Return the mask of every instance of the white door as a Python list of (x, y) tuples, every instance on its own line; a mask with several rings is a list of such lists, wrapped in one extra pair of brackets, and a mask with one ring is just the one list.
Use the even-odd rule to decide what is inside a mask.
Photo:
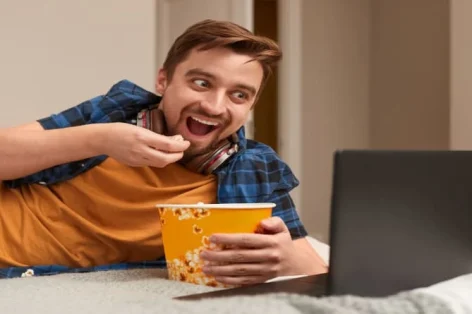
[[(157, 0), (157, 63), (159, 68), (163, 64), (168, 50), (174, 41), (186, 28), (195, 23), (204, 19), (227, 20), (237, 23), (251, 31), (253, 30), (253, 0)], [(253, 139), (253, 116), (252, 112), (246, 126), (246, 137)]]

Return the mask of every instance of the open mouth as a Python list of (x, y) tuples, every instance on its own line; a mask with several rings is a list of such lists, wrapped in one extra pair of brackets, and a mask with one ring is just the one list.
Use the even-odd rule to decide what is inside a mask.
[(204, 136), (210, 133), (218, 127), (218, 123), (216, 122), (210, 121), (195, 117), (188, 117), (187, 120), (187, 127), (190, 132), (194, 135), (200, 136)]

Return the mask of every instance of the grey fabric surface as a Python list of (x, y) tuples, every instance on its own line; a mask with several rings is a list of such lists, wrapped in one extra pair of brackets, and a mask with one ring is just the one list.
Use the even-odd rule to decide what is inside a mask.
[(0, 314), (37, 313), (41, 314), (68, 313), (223, 313), (282, 313), (286, 314), (299, 313), (378, 313), (392, 314), (435, 313), (447, 314), (453, 312), (441, 301), (431, 296), (416, 293), (406, 293), (386, 298), (371, 299), (350, 296), (319, 298), (295, 295), (277, 294), (246, 297), (235, 297), (220, 299), (208, 299), (197, 301), (174, 301), (172, 297), (214, 290), (218, 289), (167, 280), (165, 270), (141, 270), (114, 271), (78, 274), (66, 274), (47, 277), (32, 277), (0, 280)]

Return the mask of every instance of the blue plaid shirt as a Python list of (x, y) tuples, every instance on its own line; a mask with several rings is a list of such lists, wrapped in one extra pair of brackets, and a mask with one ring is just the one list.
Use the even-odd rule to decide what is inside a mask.
[[(243, 127), (238, 132), (240, 143), (240, 150), (226, 164), (215, 171), (218, 181), (217, 202), (225, 203), (274, 202), (276, 206), (273, 211), (273, 215), (281, 217), (289, 229), (293, 240), (307, 235), (306, 231), (299, 218), (289, 192), (298, 185), (298, 181), (289, 168), (276, 154), (271, 148), (266, 145), (245, 138)], [(139, 111), (154, 106), (159, 103), (160, 97), (147, 91), (127, 80), (123, 80), (114, 85), (105, 95), (99, 96), (57, 114), (38, 120), (44, 129), (53, 129), (97, 123), (123, 122), (136, 124), (137, 115)], [(4, 181), (5, 185), (12, 188), (25, 184), (41, 184), (45, 185), (56, 184), (73, 178), (103, 162), (108, 156), (98, 156), (52, 167), (25, 177), (13, 180)], [(88, 268), (71, 268), (59, 265), (32, 265), (28, 267), (13, 267), (0, 269), (0, 278), (6, 278), (19, 277), (29, 269), (33, 270), (35, 275), (48, 275), (69, 272), (84, 272), (104, 270), (157, 267), (166, 268), (165, 257), (152, 261), (145, 261), (137, 263), (126, 263), (96, 266)]]

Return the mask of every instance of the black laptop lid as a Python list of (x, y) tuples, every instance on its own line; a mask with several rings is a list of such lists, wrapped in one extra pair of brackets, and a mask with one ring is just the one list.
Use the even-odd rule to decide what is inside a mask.
[(330, 294), (353, 294), (365, 296), (383, 296), (443, 281), (472, 271), (472, 152), (444, 151), (344, 151), (335, 153), (331, 224), (331, 267), (328, 290)]

